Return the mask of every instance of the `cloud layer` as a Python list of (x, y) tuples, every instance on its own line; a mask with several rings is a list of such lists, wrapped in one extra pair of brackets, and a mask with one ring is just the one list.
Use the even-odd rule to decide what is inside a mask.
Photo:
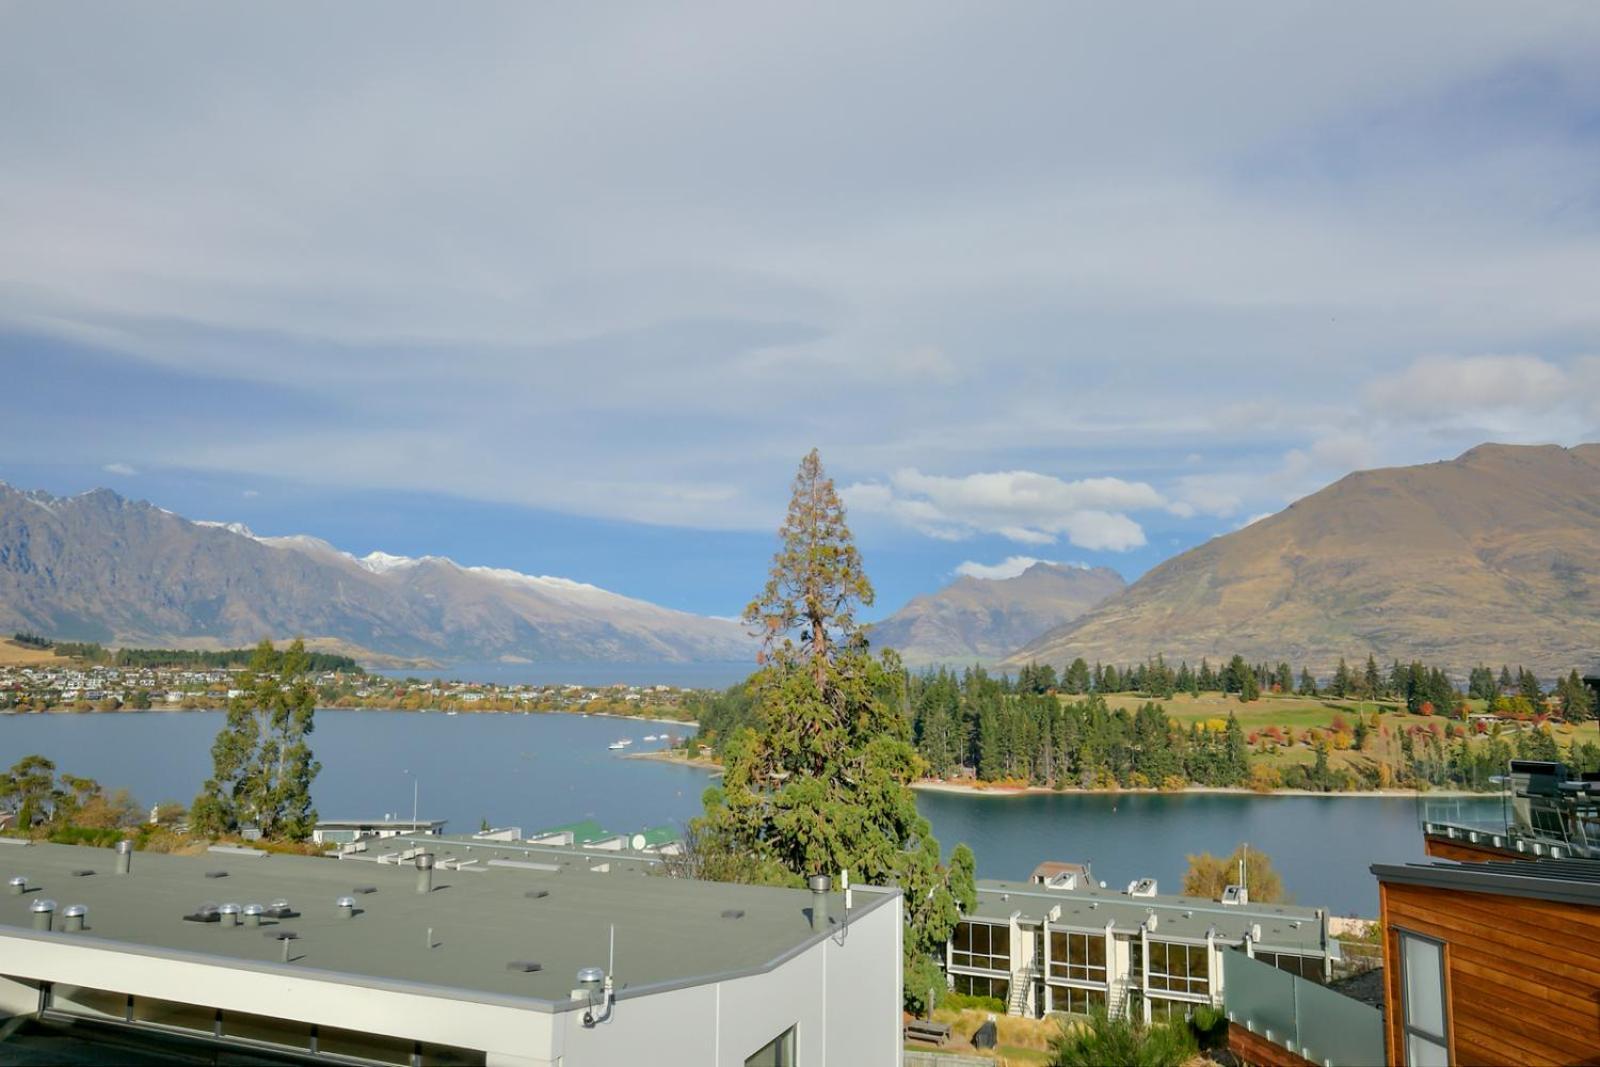
[(1485, 437), (1571, 441), (1595, 434), (1600, 272), (1600, 7), (1590, 4), (1214, 5), (1148, 13), (1020, 1), (998, 10), (953, 4), (566, 8), (484, 3), (466, 16), (406, 2), (318, 8), (316, 34), (284, 7), (11, 5), (0, 17), (0, 90), (9, 106), (0, 159), (0, 349), (13, 392), (10, 460), (201, 471), (247, 486), (268, 480), (433, 492), (693, 529), (771, 529), (796, 459), (817, 444), (859, 513), (892, 533), (1129, 554), (1225, 528), (1363, 464), (1438, 459)]

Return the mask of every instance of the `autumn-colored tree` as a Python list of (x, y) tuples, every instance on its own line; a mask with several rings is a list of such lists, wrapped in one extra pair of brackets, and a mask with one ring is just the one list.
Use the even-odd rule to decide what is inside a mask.
[(1238, 884), (1242, 864), (1251, 903), (1273, 903), (1286, 901), (1282, 882), (1267, 854), (1249, 848), (1248, 844), (1241, 844), (1227, 858), (1218, 858), (1209, 853), (1187, 856), (1188, 866), (1183, 883), (1183, 894), (1217, 900), (1228, 885)]

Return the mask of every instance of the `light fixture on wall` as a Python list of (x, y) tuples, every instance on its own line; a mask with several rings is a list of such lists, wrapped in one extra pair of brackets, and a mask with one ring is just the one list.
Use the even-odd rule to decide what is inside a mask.
[[(607, 1021), (611, 1016), (614, 1004), (614, 985), (613, 981), (615, 938), (615, 929), (613, 924), (610, 928), (610, 943), (608, 955), (608, 968), (604, 970), (594, 966), (581, 968), (577, 973), (578, 989), (575, 993), (585, 997), (589, 1005), (582, 1018), (582, 1026), (587, 1029), (592, 1029), (599, 1023)], [(595, 1010), (603, 1006), (603, 1011), (597, 1015)]]

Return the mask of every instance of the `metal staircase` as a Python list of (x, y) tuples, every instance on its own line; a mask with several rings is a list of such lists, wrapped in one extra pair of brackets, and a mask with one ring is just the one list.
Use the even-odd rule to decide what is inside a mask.
[(1007, 1015), (1025, 1016), (1030, 1014), (1029, 1009), (1030, 993), (1040, 977), (1036, 962), (1030, 961), (1021, 969), (1013, 973), (1011, 977), (1007, 1002)]

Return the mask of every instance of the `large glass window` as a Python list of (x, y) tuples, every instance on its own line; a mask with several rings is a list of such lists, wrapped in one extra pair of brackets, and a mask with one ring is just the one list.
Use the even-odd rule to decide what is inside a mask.
[(951, 975), (952, 988), (954, 992), (967, 996), (989, 997), (1005, 1003), (1009, 994), (1009, 979), (970, 975), (956, 973)]
[(745, 1067), (795, 1067), (795, 1050), (796, 1028), (791, 1027), (771, 1042), (745, 1059)]
[(1010, 926), (964, 920), (957, 925), (952, 941), (951, 961), (953, 966), (969, 967), (1010, 973)]
[(1409, 1067), (1448, 1067), (1447, 1009), (1444, 993), (1444, 946), (1437, 941), (1402, 931), (1399, 936), (1403, 989), (1403, 1019), (1406, 1041), (1406, 1062)]
[(1104, 990), (1051, 985), (1051, 1002), (1053, 1011), (1077, 1014), (1086, 1014), (1097, 1007), (1103, 1009), (1106, 1005), (1106, 994)]
[(1050, 979), (1067, 979), (1081, 981), (1106, 982), (1106, 940), (1103, 934), (1093, 933), (1089, 934), (1052, 930), (1050, 936), (1049, 975)]
[(1153, 991), (1163, 991), (1184, 994), (1209, 995), (1209, 981), (1206, 946), (1152, 941), (1149, 945), (1149, 978), (1147, 988)]

